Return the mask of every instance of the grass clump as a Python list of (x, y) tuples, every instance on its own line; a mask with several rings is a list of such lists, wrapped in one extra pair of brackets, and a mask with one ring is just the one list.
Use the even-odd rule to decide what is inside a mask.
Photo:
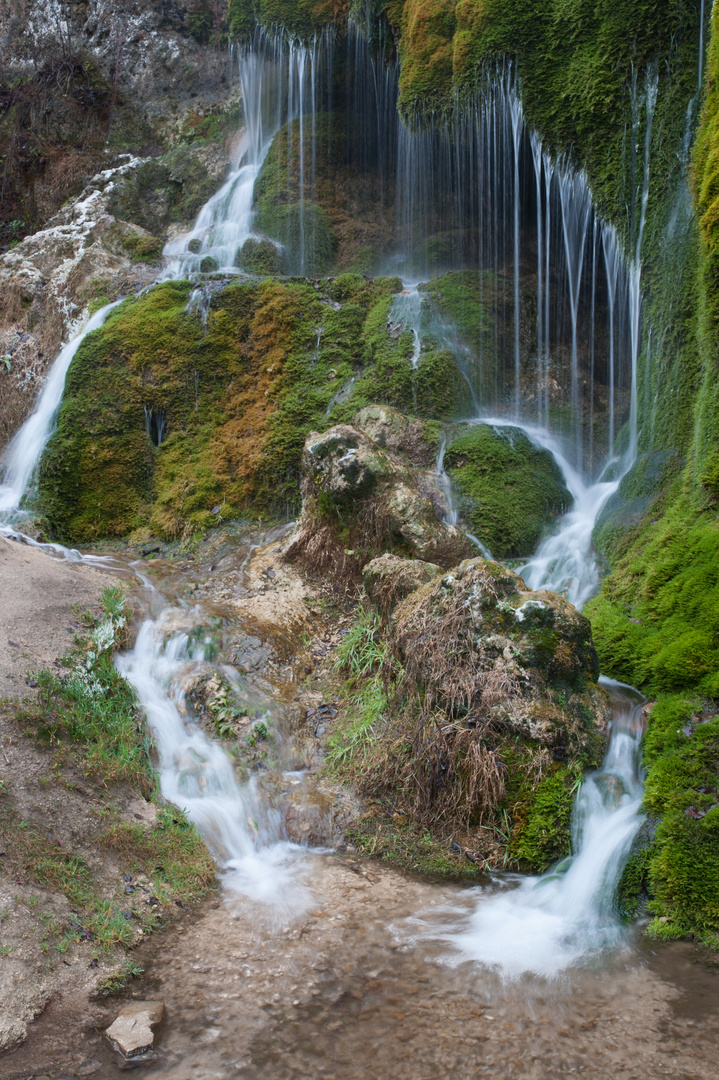
[(70, 744), (81, 750), (81, 766), (85, 775), (107, 786), (125, 781), (147, 794), (152, 788), (148, 741), (134, 691), (118, 672), (113, 661), (113, 650), (126, 643), (128, 611), (124, 594), (118, 586), (106, 586), (101, 597), (102, 613), (87, 636), (79, 639), (74, 650), (65, 660), (66, 671), (63, 675), (45, 668), (34, 676), (38, 685), (36, 699), (22, 705), (18, 712), (18, 719), (28, 732), (53, 748), (59, 762), (70, 757)]
[(135, 691), (115, 668), (113, 652), (129, 643), (129, 608), (123, 587), (110, 585), (103, 588), (98, 615), (88, 611), (82, 614), (88, 633), (76, 636), (74, 649), (62, 660), (63, 675), (45, 668), (36, 674), (37, 692), (35, 700), (24, 702), (17, 711), (17, 718), (27, 731), (54, 748), (61, 760), (66, 754), (65, 743), (73, 743), (81, 750), (83, 771), (106, 786), (126, 782), (143, 791), (152, 790), (149, 743), (139, 709)]
[(124, 821), (113, 824), (100, 838), (100, 843), (117, 854), (126, 868), (133, 874), (142, 868), (151, 870), (157, 898), (166, 902), (172, 900), (193, 901), (202, 896), (216, 879), (216, 868), (213, 858), (193, 824), (177, 808), (162, 804), (158, 809), (157, 824), (151, 829)]

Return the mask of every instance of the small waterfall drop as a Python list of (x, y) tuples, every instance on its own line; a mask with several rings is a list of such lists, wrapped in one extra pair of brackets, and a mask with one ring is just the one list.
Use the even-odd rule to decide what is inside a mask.
[(219, 190), (202, 208), (191, 231), (168, 242), (163, 253), (168, 262), (167, 276), (174, 278), (188, 277), (202, 271), (220, 271), (236, 273), (240, 264), (238, 257), (244, 243), (255, 236), (253, 229), (253, 206), (255, 183), (272, 143), (280, 128), (299, 118), (300, 267), (304, 267), (305, 245), (305, 228), (302, 204), (305, 196), (304, 155), (305, 113), (308, 102), (314, 103), (318, 61), (328, 42), (321, 37), (308, 44), (300, 43), (278, 31), (274, 34), (258, 33), (252, 44), (238, 53), (238, 71), (244, 111), (244, 128), (241, 134), (238, 163)]
[(611, 739), (602, 767), (585, 778), (575, 803), (572, 826), (573, 854), (540, 877), (507, 877), (503, 891), (479, 900), (470, 918), (439, 934), (424, 926), (423, 932), (452, 945), (451, 964), (471, 960), (498, 972), (505, 981), (532, 973), (552, 980), (577, 963), (584, 963), (622, 942), (623, 930), (613, 911), (614, 888), (642, 820), (639, 812), (644, 788), (640, 777), (639, 754), (642, 730), (642, 700), (636, 691), (610, 680), (602, 680), (614, 703)]
[(6, 448), (3, 459), (2, 482), (0, 486), (0, 513), (7, 517), (17, 512), (44, 449), (50, 437), (61, 401), (68, 369), (78, 349), (88, 334), (101, 327), (110, 311), (122, 301), (117, 301), (103, 307), (92, 316), (81, 331), (64, 346), (53, 363), (31, 414), (19, 429)]
[(119, 670), (135, 688), (158, 750), (160, 788), (164, 797), (184, 811), (203, 836), (220, 864), (226, 888), (251, 900), (269, 905), (285, 918), (298, 914), (312, 904), (313, 894), (300, 877), (300, 863), (307, 851), (282, 839), (280, 818), (260, 797), (252, 779), (242, 786), (236, 778), (231, 760), (218, 742), (209, 738), (193, 720), (185, 708), (182, 679), (204, 659), (204, 655), (194, 656), (187, 633), (171, 630), (170, 624), (178, 609), (168, 609), (155, 620), (149, 619), (142, 624), (133, 651), (117, 659)]

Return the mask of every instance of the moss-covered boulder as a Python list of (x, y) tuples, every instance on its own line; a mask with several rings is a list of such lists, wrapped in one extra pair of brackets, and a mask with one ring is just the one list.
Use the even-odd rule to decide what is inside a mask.
[(236, 261), (237, 266), (247, 271), (263, 275), (281, 275), (286, 271), (285, 261), (281, 251), (276, 244), (266, 238), (254, 238), (250, 237), (237, 252)]
[(447, 447), (444, 460), (445, 468), (460, 495), (462, 515), (478, 539), (498, 558), (529, 556), (535, 550), (543, 532), (557, 516), (569, 510), (573, 500), (563, 481), (561, 472), (549, 452), (534, 445), (521, 429), (510, 427), (494, 428), (484, 424), (463, 427)]
[[(454, 843), (480, 865), (544, 870), (550, 863), (569, 854), (572, 804), (584, 769), (601, 763), (610, 708), (607, 695), (597, 684), (599, 667), (588, 621), (564, 599), (548, 592), (529, 592), (521, 578), (503, 566), (480, 558), (467, 560), (448, 572), (386, 555), (365, 567), (368, 591), (385, 618), (374, 612), (361, 615), (337, 653), (341, 663), (347, 657), (351, 695), (330, 744), (335, 767), (378, 806), (391, 804), (394, 818), (427, 829), (435, 839)], [(408, 593), (398, 603), (391, 589)]]

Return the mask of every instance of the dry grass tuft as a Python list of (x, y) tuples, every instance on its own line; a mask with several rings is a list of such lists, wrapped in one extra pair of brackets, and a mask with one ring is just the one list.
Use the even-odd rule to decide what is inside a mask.
[(310, 574), (332, 577), (346, 591), (355, 592), (361, 583), (362, 568), (374, 557), (385, 550), (391, 537), (389, 518), (381, 499), (368, 499), (358, 504), (349, 525), (343, 526), (337, 517), (323, 512), (313, 495), (308, 495), (305, 484), (303, 517), (297, 534), (285, 553), (286, 560), (297, 564)]

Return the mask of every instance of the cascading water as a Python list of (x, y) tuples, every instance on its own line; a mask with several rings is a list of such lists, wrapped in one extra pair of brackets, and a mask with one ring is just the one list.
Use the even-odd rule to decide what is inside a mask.
[[(245, 242), (256, 235), (253, 230), (253, 206), (255, 183), (274, 138), (282, 127), (299, 118), (300, 202), (305, 198), (304, 155), (304, 118), (308, 104), (312, 105), (314, 117), (315, 90), (319, 65), (329, 47), (330, 38), (318, 39), (307, 45), (294, 41), (279, 31), (275, 35), (259, 34), (251, 47), (238, 52), (238, 67), (244, 114), (244, 128), (241, 134), (238, 163), (220, 189), (202, 208), (191, 231), (168, 242), (163, 253), (168, 262), (167, 274), (171, 277), (186, 277), (203, 270), (215, 270), (236, 273), (241, 261), (238, 257)], [(306, 236), (303, 209), (300, 204), (300, 272), (304, 267)]]
[(169, 625), (179, 613), (170, 607), (155, 620), (147, 619), (140, 628), (133, 651), (118, 659), (119, 670), (135, 688), (157, 746), (159, 781), (163, 796), (183, 810), (199, 830), (220, 863), (225, 887), (250, 899), (271, 905), (284, 917), (298, 914), (310, 905), (314, 895), (301, 879), (300, 861), (306, 850), (281, 839), (281, 820), (259, 796), (252, 780), (243, 785), (237, 781), (231, 760), (219, 743), (207, 737), (186, 711), (181, 681), (204, 661), (203, 647), (192, 650), (187, 632), (172, 632)]
[(602, 680), (613, 703), (611, 741), (601, 769), (585, 778), (575, 804), (572, 827), (574, 854), (540, 877), (508, 877), (503, 890), (479, 901), (469, 919), (438, 935), (426, 927), (423, 931), (452, 945), (451, 963), (469, 959), (498, 972), (503, 979), (510, 979), (529, 973), (552, 979), (579, 962), (585, 962), (621, 942), (623, 931), (613, 912), (614, 888), (642, 819), (640, 812), (643, 790), (639, 768), (639, 752), (642, 730), (642, 698), (630, 688), (608, 680)]
[(53, 364), (30, 417), (23, 424), (6, 448), (3, 459), (2, 483), (0, 487), (0, 513), (6, 518), (17, 512), (32, 476), (51, 434), (64, 389), (66, 375), (73, 358), (86, 336), (102, 326), (108, 314), (121, 300), (104, 306), (91, 317), (81, 331), (67, 344), (62, 348)]

